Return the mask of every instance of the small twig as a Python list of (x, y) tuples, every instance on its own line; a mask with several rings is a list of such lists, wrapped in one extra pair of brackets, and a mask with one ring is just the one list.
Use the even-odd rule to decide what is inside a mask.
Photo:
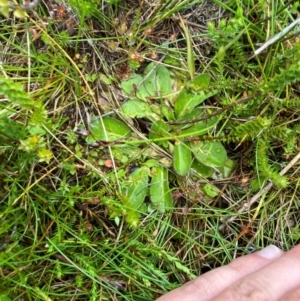
[[(272, 188), (273, 184), (272, 182), (269, 182), (265, 187), (251, 198), (249, 202), (243, 204), (241, 208), (237, 211), (237, 213), (241, 213), (247, 210), (255, 203), (261, 198), (261, 196), (265, 194)], [(280, 175), (282, 175), (286, 174), (288, 170), (294, 166), (300, 158), (300, 151), (289, 163), (285, 168), (281, 170)], [(237, 217), (237, 215), (235, 215), (226, 220), (224, 223), (219, 226), (219, 231), (221, 231), (230, 223), (234, 221)]]
[(262, 52), (264, 50), (270, 46), (275, 43), (282, 38), (289, 32), (300, 22), (300, 18), (299, 18), (295, 20), (292, 23), (286, 27), (280, 32), (278, 33), (267, 41), (260, 47), (256, 50), (254, 51), (254, 55), (250, 58), (252, 58), (256, 56)]

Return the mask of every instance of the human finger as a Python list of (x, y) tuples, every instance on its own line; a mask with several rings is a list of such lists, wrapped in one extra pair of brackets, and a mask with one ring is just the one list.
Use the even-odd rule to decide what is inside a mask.
[(248, 255), (237, 258), (227, 265), (213, 270), (200, 276), (193, 280), (159, 298), (157, 301), (209, 301), (220, 293), (229, 286), (233, 284), (242, 278), (266, 266), (284, 254), (280, 249), (272, 245), (270, 245), (264, 249)]
[(282, 297), (281, 297), (279, 301), (299, 301), (300, 299), (300, 287), (297, 288), (289, 292)]
[[(281, 299), (286, 301), (286, 299), (282, 299), (284, 295), (296, 290), (300, 287), (300, 245), (299, 245), (276, 260), (270, 263), (264, 267), (244, 277), (226, 289), (216, 297), (210, 301), (236, 301), (240, 300), (247, 301), (253, 300), (260, 301), (264, 300), (273, 301), (277, 301)], [(298, 299), (290, 299), (293, 300), (300, 300)]]

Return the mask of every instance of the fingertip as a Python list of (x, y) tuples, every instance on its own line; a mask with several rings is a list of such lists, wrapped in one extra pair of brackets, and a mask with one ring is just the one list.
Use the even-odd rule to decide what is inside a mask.
[(273, 260), (282, 256), (284, 253), (283, 251), (274, 245), (270, 244), (272, 245), (269, 245), (263, 249), (255, 253), (256, 254), (263, 258), (271, 260)]

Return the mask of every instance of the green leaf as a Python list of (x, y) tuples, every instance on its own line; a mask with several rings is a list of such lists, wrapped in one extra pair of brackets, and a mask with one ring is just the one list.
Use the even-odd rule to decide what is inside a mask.
[(116, 218), (117, 223), (120, 215), (125, 215), (126, 222), (132, 227), (136, 227), (139, 223), (139, 218), (142, 213), (146, 213), (147, 209), (146, 205), (144, 203), (145, 198), (148, 194), (149, 190), (149, 178), (150, 170), (148, 166), (143, 166), (133, 171), (130, 175), (128, 180), (122, 183), (122, 193), (118, 196), (123, 206), (119, 207), (114, 205), (114, 201), (112, 202), (108, 201), (107, 204), (109, 208), (111, 218)]
[(160, 107), (162, 115), (169, 121), (173, 120), (175, 119), (174, 112), (172, 108), (170, 108), (170, 106), (163, 104), (161, 104)]
[(227, 158), (227, 159), (223, 166), (221, 167), (217, 167), (215, 168), (215, 172), (219, 172), (217, 174), (215, 173), (212, 177), (212, 178), (217, 179), (224, 179), (230, 177), (231, 174), (236, 165), (236, 161), (233, 160), (229, 158)]
[(33, 111), (30, 117), (30, 124), (33, 125), (41, 125), (45, 123), (46, 123), (47, 119), (47, 113), (48, 113), (46, 109), (41, 105), (40, 106), (36, 106), (36, 107)]
[(200, 74), (192, 79), (188, 85), (190, 89), (197, 90), (203, 89), (202, 90), (208, 89), (210, 83), (210, 79), (211, 79), (210, 75), (206, 74)]
[(213, 175), (214, 169), (210, 167), (203, 164), (196, 160), (194, 160), (192, 164), (192, 168), (196, 170), (202, 177), (207, 178), (211, 177)]
[(129, 79), (122, 81), (121, 86), (122, 91), (129, 95), (135, 95), (136, 91), (136, 87), (142, 82), (143, 78), (141, 75), (137, 74), (133, 74)]
[(219, 194), (219, 190), (214, 186), (210, 184), (205, 184), (203, 187), (204, 192), (210, 197), (215, 197)]
[(184, 175), (188, 173), (191, 167), (192, 161), (192, 156), (190, 148), (182, 142), (177, 142), (179, 143), (175, 143), (174, 150), (174, 159), (173, 157), (174, 163), (174, 168), (176, 172), (180, 175)]
[(169, 71), (165, 66), (161, 65), (157, 65), (151, 62), (144, 70), (144, 77), (138, 74), (133, 74), (129, 79), (122, 81), (121, 85), (121, 89), (127, 94), (136, 96), (137, 98), (145, 101), (149, 98), (157, 97), (172, 93), (172, 82), (171, 77)]
[(197, 106), (203, 102), (203, 101), (212, 96), (216, 94), (218, 92), (214, 91), (208, 92), (200, 91), (196, 93), (190, 90), (184, 89), (179, 93), (179, 94), (175, 102), (175, 114), (178, 119), (183, 117), (183, 116), (188, 114), (192, 112), (195, 108)]
[(187, 68), (191, 79), (192, 77), (193, 79), (195, 72), (195, 66), (194, 55), (192, 39), (189, 29), (183, 21), (182, 18), (180, 24), (183, 30), (185, 38), (185, 41), (187, 46), (187, 50), (186, 54), (187, 58)]
[[(206, 110), (202, 107), (197, 107), (190, 112), (184, 115), (183, 115), (179, 118), (177, 118), (177, 120), (182, 121), (190, 121), (190, 120), (202, 117), (207, 116), (207, 110)], [(192, 124), (188, 125), (191, 126), (191, 125)], [(187, 126), (185, 125), (184, 125), (185, 127)]]
[(148, 75), (146, 73), (145, 79), (144, 77), (143, 82), (140, 86), (137, 93), (138, 97), (146, 100), (147, 97), (153, 97), (157, 96), (156, 77), (156, 75), (155, 70)]
[(92, 137), (90, 136), (86, 138), (88, 142), (101, 140), (108, 141), (113, 141), (126, 138), (130, 135), (131, 131), (130, 127), (128, 126), (123, 122), (117, 119), (109, 117), (103, 117), (103, 124), (100, 119), (100, 118), (95, 119), (91, 122), (90, 127), (90, 131), (92, 135)]
[(155, 159), (150, 159), (143, 163), (145, 166), (152, 167), (160, 165), (159, 164), (157, 160)]
[(177, 56), (174, 57), (172, 54), (172, 56), (168, 55), (167, 54), (164, 60), (164, 64), (165, 63), (169, 65), (177, 67), (181, 67), (182, 65), (181, 66), (181, 61), (179, 56), (175, 57)]
[(207, 166), (214, 167), (223, 167), (227, 159), (227, 154), (225, 149), (221, 143), (217, 141), (209, 141), (205, 142), (201, 141), (197, 141), (190, 144), (191, 149), (196, 159), (203, 164)]
[(126, 188), (126, 194), (130, 202), (131, 208), (131, 209), (136, 210), (138, 210), (143, 203), (146, 196), (147, 196), (148, 192), (149, 172), (149, 168), (144, 166), (134, 171), (130, 176), (130, 177), (129, 181), (132, 182), (130, 186)]
[(1, 135), (13, 140), (18, 139), (22, 140), (23, 138), (24, 140), (27, 135), (26, 132), (26, 127), (20, 123), (17, 122), (12, 119), (11, 119), (6, 116), (1, 116), (0, 114), (0, 138), (2, 138)]
[(44, 162), (49, 163), (53, 156), (52, 152), (48, 149), (44, 148), (40, 148), (37, 153), (39, 160), (39, 162)]
[(2, 76), (0, 76), (0, 94), (2, 94), (12, 103), (19, 106), (23, 109), (29, 109), (29, 110), (34, 108), (40, 106), (40, 103), (38, 101), (37, 103), (32, 100), (31, 99), (28, 93), (24, 91), (24, 87), (21, 83), (15, 82), (11, 79), (9, 78), (5, 78)]
[(172, 198), (171, 193), (169, 188), (168, 177), (168, 170), (162, 166), (159, 165), (159, 166), (152, 168), (153, 176), (151, 183), (150, 190), (150, 198), (153, 205), (159, 212), (163, 213), (167, 210), (169, 210), (173, 207), (172, 202)]
[[(169, 134), (170, 128), (170, 126), (161, 120), (158, 120), (152, 125), (151, 130), (149, 137), (151, 139), (157, 139), (166, 137), (170, 137), (170, 132)], [(168, 145), (168, 141), (167, 140), (164, 140), (160, 141), (156, 141), (156, 143), (165, 147), (169, 146)]]
[(4, 17), (9, 18), (9, 14), (10, 10), (9, 12), (9, 6), (3, 6), (5, 7), (0, 7), (0, 15), (1, 13)]
[(122, 82), (121, 85), (122, 90), (127, 94), (133, 96), (137, 97), (138, 99), (146, 101), (148, 97), (154, 96), (156, 95), (155, 80), (155, 74), (152, 74), (144, 80), (142, 76), (138, 74), (133, 74), (129, 79)]
[(25, 12), (22, 8), (18, 7), (14, 10), (14, 11), (13, 13), (16, 18), (23, 19), (26, 17), (26, 13)]
[(5, 294), (2, 294), (1, 292), (0, 296), (0, 300), (3, 301), (12, 301), (12, 299)]
[(157, 89), (159, 92), (159, 94), (164, 95), (170, 94), (172, 91), (172, 84), (171, 77), (169, 71), (165, 66), (161, 65), (160, 65), (155, 68), (156, 76)]
[(143, 90), (147, 92), (142, 95), (142, 96), (149, 97), (157, 97), (169, 94), (172, 92), (172, 84), (171, 77), (169, 71), (165, 66), (161, 65), (156, 65), (155, 63), (151, 63), (144, 69), (145, 78), (141, 88), (143, 88), (138, 93), (138, 95), (142, 94)]
[(41, 126), (28, 126), (28, 132), (32, 135), (45, 135), (47, 133), (45, 129)]
[(142, 118), (153, 115), (153, 111), (152, 113), (150, 106), (146, 103), (142, 101), (136, 99), (132, 99), (124, 103), (121, 107), (121, 112), (128, 117), (133, 118)]
[(7, 0), (0, 0), (0, 7), (9, 7), (10, 5), (9, 1)]
[(218, 121), (218, 117), (214, 116), (206, 120), (200, 121), (193, 124), (189, 127), (180, 131), (180, 134), (185, 135), (189, 134), (191, 136), (198, 136), (206, 134), (216, 126), (219, 120)]

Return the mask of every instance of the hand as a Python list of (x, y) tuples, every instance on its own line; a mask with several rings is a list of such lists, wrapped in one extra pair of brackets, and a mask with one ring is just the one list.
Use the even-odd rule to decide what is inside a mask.
[(275, 246), (271, 245), (260, 251), (236, 259), (227, 265), (213, 270), (187, 283), (181, 287), (162, 296), (157, 301), (300, 301), (300, 245), (285, 253)]

